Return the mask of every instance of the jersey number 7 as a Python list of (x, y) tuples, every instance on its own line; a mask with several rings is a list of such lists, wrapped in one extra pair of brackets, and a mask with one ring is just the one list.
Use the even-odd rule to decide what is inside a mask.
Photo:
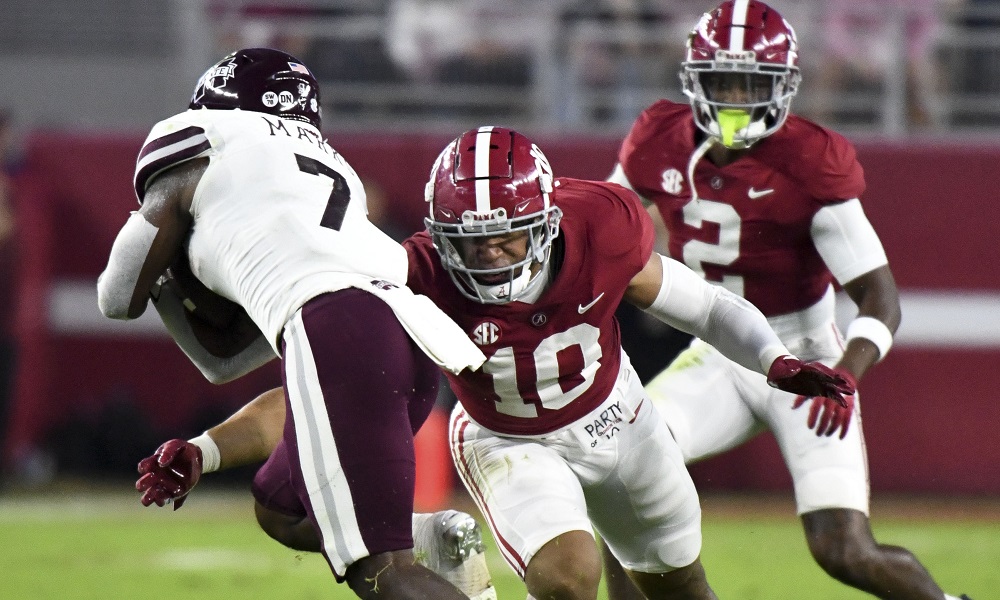
[(342, 225), (350, 199), (350, 191), (346, 179), (339, 173), (323, 163), (315, 159), (295, 154), (296, 160), (300, 171), (317, 176), (325, 176), (331, 178), (333, 185), (320, 225), (333, 230), (339, 231)]

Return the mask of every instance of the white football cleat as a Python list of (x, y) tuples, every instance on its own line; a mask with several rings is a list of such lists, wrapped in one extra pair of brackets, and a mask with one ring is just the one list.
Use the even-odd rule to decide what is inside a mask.
[(493, 585), (486, 561), (481, 529), (475, 519), (469, 514), (454, 510), (447, 510), (434, 513), (414, 513), (413, 519), (414, 555), (418, 563), (437, 573), (455, 586), (472, 600), (497, 600), (497, 592)]

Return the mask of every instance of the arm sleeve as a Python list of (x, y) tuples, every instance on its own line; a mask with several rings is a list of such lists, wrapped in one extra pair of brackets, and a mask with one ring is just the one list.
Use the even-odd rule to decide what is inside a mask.
[(877, 234), (866, 216), (858, 199), (853, 199), (848, 201), (825, 206), (814, 215), (811, 226), (811, 233), (814, 245), (835, 278), (841, 285), (888, 263), (884, 249)]
[(231, 358), (222, 358), (214, 356), (200, 344), (185, 316), (182, 301), (176, 294), (169, 292), (167, 286), (161, 286), (160, 292), (152, 302), (171, 336), (184, 353), (211, 383), (216, 384), (226, 383), (253, 371), (274, 359), (276, 355), (265, 337), (261, 335), (244, 350)]
[(114, 241), (107, 266), (97, 279), (98, 304), (101, 311), (106, 317), (117, 319), (131, 319), (128, 313), (142, 267), (156, 236), (157, 228), (151, 224), (139, 212), (133, 212)]
[(773, 361), (781, 355), (792, 355), (771, 328), (763, 314), (749, 302), (721, 287), (710, 284), (679, 262), (661, 255), (663, 270), (663, 281), (659, 294), (646, 312), (675, 328), (697, 336), (718, 349), (724, 356), (749, 369), (766, 375)]

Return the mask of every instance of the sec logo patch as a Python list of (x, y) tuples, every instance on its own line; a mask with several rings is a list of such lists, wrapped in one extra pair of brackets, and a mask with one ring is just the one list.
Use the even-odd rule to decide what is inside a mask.
[(683, 180), (683, 176), (677, 169), (671, 168), (663, 172), (661, 178), (661, 185), (665, 192), (675, 195), (680, 193)]
[(497, 323), (490, 321), (486, 321), (477, 325), (472, 331), (472, 339), (478, 346), (485, 346), (497, 343), (500, 339), (501, 335), (501, 329)]

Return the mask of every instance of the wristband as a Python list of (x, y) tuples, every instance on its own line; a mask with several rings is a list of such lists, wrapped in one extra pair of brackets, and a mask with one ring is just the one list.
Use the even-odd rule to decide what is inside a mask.
[(869, 340), (878, 348), (879, 354), (877, 361), (881, 361), (889, 351), (893, 342), (893, 337), (892, 333), (886, 325), (881, 321), (875, 318), (866, 316), (861, 316), (853, 320), (849, 325), (846, 334), (846, 340), (848, 343), (855, 338), (863, 338)]
[(189, 442), (199, 447), (202, 451), (202, 473), (207, 473), (215, 471), (219, 469), (221, 462), (221, 454), (216, 442), (206, 433), (189, 440)]

